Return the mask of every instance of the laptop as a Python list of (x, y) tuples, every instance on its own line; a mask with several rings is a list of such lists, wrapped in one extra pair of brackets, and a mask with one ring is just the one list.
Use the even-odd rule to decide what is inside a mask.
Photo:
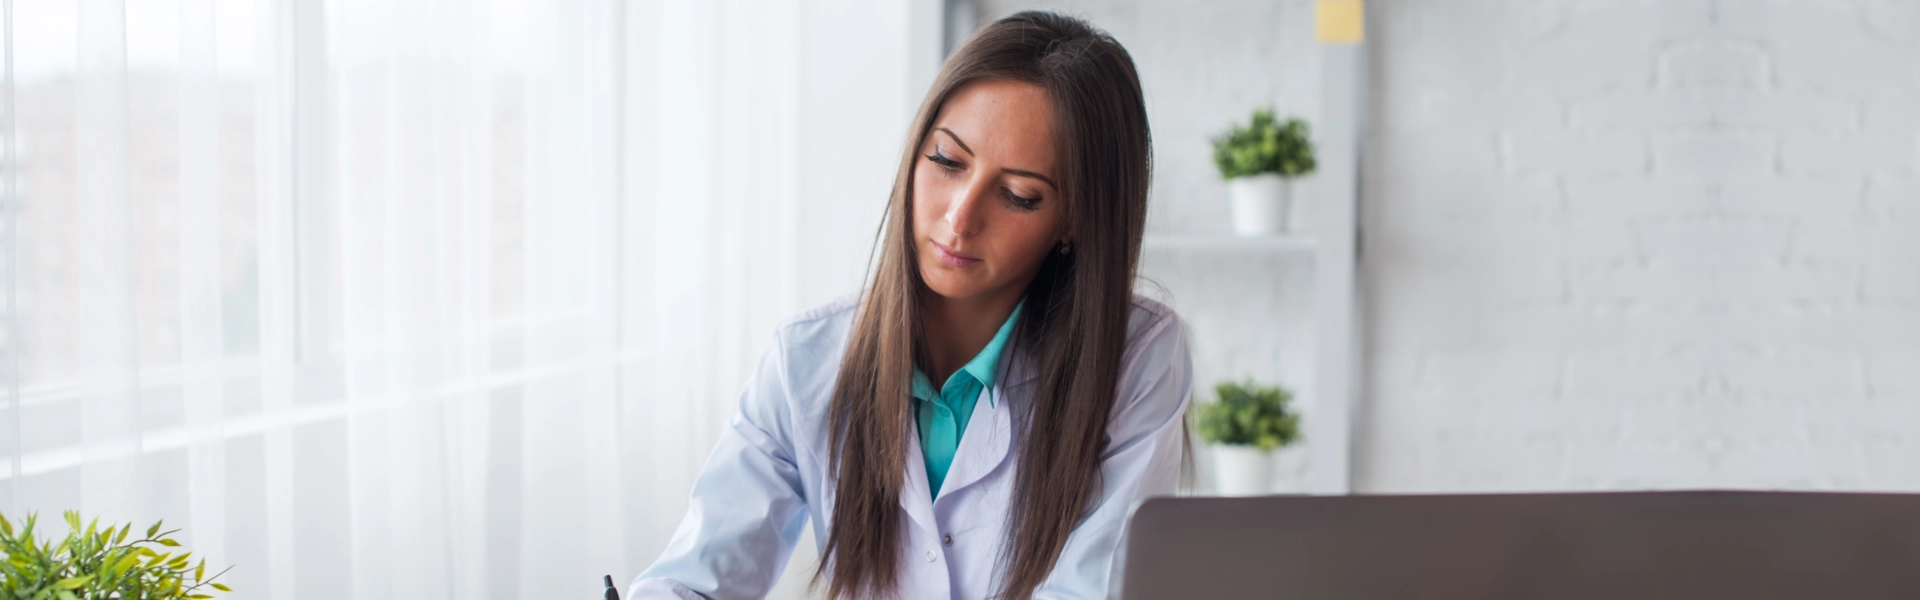
[(1692, 491), (1680, 492), (1392, 496), (1315, 496), (1231, 498), (1154, 498), (1139, 504), (1131, 517), (1122, 580), (1124, 600), (1188, 598), (1283, 598), (1291, 600), (1678, 599), (1920, 599), (1920, 494)]

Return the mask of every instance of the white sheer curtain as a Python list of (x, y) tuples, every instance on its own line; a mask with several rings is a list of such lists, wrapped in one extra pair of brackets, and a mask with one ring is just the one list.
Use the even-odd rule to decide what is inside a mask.
[(520, 0), (0, 0), (6, 9), (0, 269), (0, 508), (11, 518), (72, 508), (109, 520), (182, 525), (188, 547), (233, 570), (234, 598), (596, 598), (600, 574), (627, 580), (655, 556), (682, 513), (687, 491), (769, 330), (781, 317), (857, 286), (907, 116), (938, 56), (937, 2)]

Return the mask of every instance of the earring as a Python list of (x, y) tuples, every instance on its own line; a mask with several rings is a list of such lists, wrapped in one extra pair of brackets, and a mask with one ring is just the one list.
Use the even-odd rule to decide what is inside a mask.
[(1063, 255), (1067, 255), (1071, 253), (1072, 249), (1071, 242), (1062, 242), (1059, 252)]

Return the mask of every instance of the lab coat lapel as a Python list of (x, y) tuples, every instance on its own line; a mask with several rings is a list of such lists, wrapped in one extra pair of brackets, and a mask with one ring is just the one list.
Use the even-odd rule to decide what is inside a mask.
[(969, 423), (956, 449), (955, 457), (935, 504), (951, 496), (954, 492), (978, 481), (1003, 462), (1010, 449), (1011, 421), (1007, 395), (1003, 387), (997, 383), (993, 392), (997, 402), (978, 402)]
[[(1037, 378), (1021, 343), (1010, 344), (1006, 358), (1001, 361), (1001, 372), (993, 390), (993, 402), (978, 404), (956, 451), (956, 455), (940, 493), (940, 498), (946, 498), (955, 491), (977, 482), (1005, 461), (1011, 450), (1012, 414), (1017, 403), (1025, 402), (1032, 392), (1030, 382)], [(933, 516), (934, 499), (930, 498), (929, 486), (918, 431), (910, 433), (906, 484), (900, 494), (900, 504), (913, 520), (928, 531), (938, 531), (939, 527)]]
[(923, 452), (917, 430), (909, 428), (909, 448), (907, 463), (907, 477), (899, 498), (900, 504), (909, 516), (925, 530), (936, 531), (938, 528), (932, 512), (932, 502), (929, 489), (930, 485), (924, 463)]
[(1025, 383), (1034, 378), (1024, 356), (1016, 348), (1010, 349), (1009, 360), (1004, 360), (990, 398), (981, 398), (958, 445), (953, 463), (935, 504), (957, 491), (982, 479), (1005, 461), (1011, 450), (1013, 405), (1025, 401), (1030, 389)]

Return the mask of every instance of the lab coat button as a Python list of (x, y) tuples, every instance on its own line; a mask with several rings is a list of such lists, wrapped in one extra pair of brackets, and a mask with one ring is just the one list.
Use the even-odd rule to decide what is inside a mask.
[(936, 552), (932, 550), (929, 550), (926, 555), (926, 560), (931, 563), (936, 561)]
[(952, 546), (953, 540), (951, 534), (943, 535), (943, 543), (948, 546)]

